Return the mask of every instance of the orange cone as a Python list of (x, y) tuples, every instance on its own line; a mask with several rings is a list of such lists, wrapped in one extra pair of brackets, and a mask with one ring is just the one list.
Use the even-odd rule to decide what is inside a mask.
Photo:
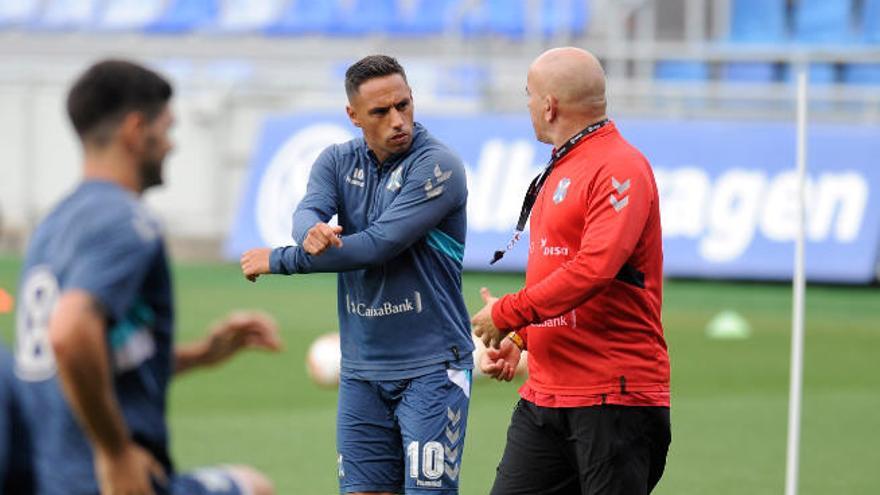
[(12, 313), (14, 305), (14, 300), (12, 296), (8, 292), (1, 288), (0, 289), (0, 314)]

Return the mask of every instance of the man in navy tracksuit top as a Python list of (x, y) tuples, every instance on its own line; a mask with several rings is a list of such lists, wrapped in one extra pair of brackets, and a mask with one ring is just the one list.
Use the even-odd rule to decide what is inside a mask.
[[(466, 176), (460, 159), (413, 120), (413, 101), (403, 68), (390, 56), (369, 56), (352, 65), (346, 73), (347, 111), (352, 123), (363, 130), (363, 138), (326, 148), (313, 165), (306, 195), (294, 214), (293, 237), (300, 245), (247, 251), (242, 258), (242, 270), (251, 281), (262, 274), (339, 273), (338, 304), (341, 333), (342, 363), (337, 429), (338, 469), (341, 493), (456, 494), (469, 400), (473, 349), (469, 319), (461, 293), (461, 276), (466, 227)], [(338, 227), (325, 223), (338, 214)]]

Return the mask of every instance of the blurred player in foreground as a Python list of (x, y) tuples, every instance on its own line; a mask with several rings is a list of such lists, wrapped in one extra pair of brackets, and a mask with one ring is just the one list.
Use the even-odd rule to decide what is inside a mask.
[(13, 375), (13, 358), (4, 345), (0, 343), (0, 494), (30, 494), (34, 492), (33, 483), (31, 445), (28, 428), (22, 410), (20, 385)]
[[(242, 258), (243, 274), (253, 281), (261, 274), (303, 274), (317, 272), (339, 272), (338, 295), (342, 359), (337, 426), (337, 440), (340, 488), (343, 493), (456, 494), (469, 404), (473, 347), (466, 308), (461, 293), (461, 276), (466, 228), (466, 176), (460, 159), (413, 120), (413, 97), (403, 69), (392, 57), (377, 55), (358, 60), (346, 73), (347, 111), (352, 123), (363, 130), (363, 137), (325, 149), (312, 167), (306, 195), (294, 214), (293, 237), (300, 245), (247, 251)], [(325, 223), (338, 214), (338, 227)]]
[(40, 224), (33, 235), (23, 267), (17, 312), (16, 373), (24, 381), (24, 402), (32, 432), (38, 495), (193, 494), (197, 495), (272, 494), (272, 484), (254, 469), (242, 466), (211, 468), (184, 474), (175, 472), (168, 451), (168, 433), (165, 416), (167, 387), (174, 374), (219, 363), (245, 347), (279, 350), (280, 344), (275, 324), (265, 315), (246, 313), (234, 315), (217, 324), (203, 340), (174, 348), (174, 321), (171, 280), (160, 226), (139, 201), (143, 191), (162, 182), (162, 164), (172, 145), (168, 134), (174, 120), (169, 105), (172, 89), (167, 81), (148, 69), (123, 61), (107, 61), (94, 65), (75, 82), (68, 96), (67, 110), (84, 149), (83, 180)]
[(521, 231), (531, 212), (529, 256), (524, 290), (496, 299), (484, 288), (481, 292), (486, 305), (472, 320), (476, 336), (497, 348), (486, 350), (480, 369), (496, 378), (510, 380), (522, 349), (529, 351), (529, 378), (519, 390), (521, 397), (509, 425), (506, 448), (496, 474), (492, 495), (535, 494), (648, 494), (663, 474), (670, 437), (669, 361), (661, 323), (662, 277), (662, 250), (658, 194), (650, 165), (640, 152), (630, 145), (606, 117), (605, 75), (596, 57), (578, 48), (557, 48), (544, 53), (530, 67), (527, 80), (528, 106), (537, 139), (555, 146), (549, 166), (530, 186), (517, 229)]

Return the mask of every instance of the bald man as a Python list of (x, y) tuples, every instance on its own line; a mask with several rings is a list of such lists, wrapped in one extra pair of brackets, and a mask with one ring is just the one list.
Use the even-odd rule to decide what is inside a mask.
[(521, 398), (513, 414), (492, 494), (645, 494), (651, 492), (663, 474), (670, 438), (669, 360), (661, 322), (662, 280), (662, 247), (658, 193), (650, 165), (642, 154), (625, 140), (606, 115), (605, 74), (596, 57), (578, 48), (557, 48), (544, 53), (530, 67), (527, 80), (528, 106), (537, 140), (554, 145), (550, 163), (529, 188), (517, 228), (520, 232), (530, 216), (530, 243), (525, 288), (497, 299), (484, 287), (481, 292), (486, 305), (471, 319), (475, 332), (489, 347), (480, 364), (482, 371), (497, 379), (510, 381), (523, 350), (529, 350), (529, 377), (519, 391)]

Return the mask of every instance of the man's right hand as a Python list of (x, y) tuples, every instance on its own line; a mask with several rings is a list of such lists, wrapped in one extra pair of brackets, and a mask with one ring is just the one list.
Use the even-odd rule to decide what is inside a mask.
[(101, 495), (154, 495), (152, 479), (163, 485), (167, 483), (167, 477), (161, 464), (147, 451), (133, 442), (129, 442), (121, 452), (114, 454), (97, 452), (95, 456), (95, 469)]
[(498, 349), (491, 347), (487, 347), (480, 360), (480, 368), (483, 373), (494, 379), (501, 381), (511, 381), (514, 376), (521, 357), (521, 351), (519, 347), (508, 338), (503, 338)]
[(302, 244), (303, 249), (310, 255), (316, 256), (321, 254), (331, 246), (342, 247), (342, 241), (339, 236), (342, 231), (342, 226), (331, 226), (325, 223), (316, 223), (308, 232)]

